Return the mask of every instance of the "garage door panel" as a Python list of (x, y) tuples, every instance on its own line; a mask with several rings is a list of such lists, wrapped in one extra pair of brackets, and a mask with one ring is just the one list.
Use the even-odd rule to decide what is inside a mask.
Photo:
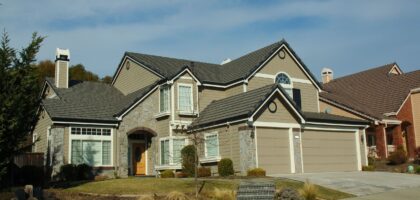
[(289, 129), (261, 128), (257, 128), (257, 137), (258, 159), (258, 166), (265, 169), (268, 175), (269, 174), (290, 173), (290, 161), (289, 138)]
[(305, 130), (302, 134), (302, 149), (304, 169), (305, 172), (319, 172), (342, 171), (357, 171), (357, 160), (355, 138), (354, 132), (339, 132), (311, 130)]

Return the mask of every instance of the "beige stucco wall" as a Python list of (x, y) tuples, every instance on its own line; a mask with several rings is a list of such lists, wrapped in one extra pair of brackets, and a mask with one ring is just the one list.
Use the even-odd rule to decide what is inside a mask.
[[(294, 112), (290, 110), (285, 106), (285, 102), (281, 98), (279, 95), (274, 95), (271, 101), (268, 101), (264, 109), (262, 109), (260, 113), (258, 113), (254, 119), (254, 121), (268, 122), (287, 123), (298, 123), (297, 119), (290, 113)], [(277, 110), (273, 113), (268, 109), (269, 105), (273, 102), (277, 105)]]
[[(153, 73), (131, 61), (127, 60), (123, 65), (119, 74), (116, 79), (113, 86), (120, 90), (123, 94), (128, 94), (151, 84), (160, 79), (159, 78), (159, 77)], [(126, 64), (128, 62), (130, 62), (130, 66), (128, 70), (127, 71)]]
[(268, 128), (256, 127), (257, 143), (257, 154), (258, 166), (266, 170), (267, 175), (285, 173), (291, 173), (290, 156), (289, 129), (284, 129)]
[(41, 110), (39, 117), (39, 119), (35, 126), (33, 133), (34, 135), (36, 132), (38, 139), (39, 137), (39, 141), (36, 142), (34, 148), (34, 152), (39, 152), (46, 153), (47, 149), (48, 141), (48, 135), (47, 137), (48, 127), (50, 127), (52, 125), (52, 121), (50, 117), (47, 112), (44, 111), (46, 110)]
[(325, 111), (328, 107), (331, 111), (331, 114), (338, 115), (342, 116), (347, 117), (358, 119), (362, 119), (362, 118), (349, 112), (335, 106), (322, 101), (319, 102), (320, 106), (320, 112), (325, 112)]
[(357, 162), (357, 155), (355, 137), (355, 132), (328, 131), (324, 130), (304, 130), (302, 133), (302, 148), (304, 171), (305, 173), (314, 172), (322, 172), (345, 171), (358, 171)]
[(416, 145), (419, 146), (420, 146), (420, 93), (415, 93), (411, 95), (411, 99), (413, 115), (414, 126), (416, 141)]

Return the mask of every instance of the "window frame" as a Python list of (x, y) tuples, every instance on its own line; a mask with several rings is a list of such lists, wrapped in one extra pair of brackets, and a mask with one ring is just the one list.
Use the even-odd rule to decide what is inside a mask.
[[(168, 85), (163, 85), (159, 87), (159, 114), (166, 114), (170, 113), (171, 107), (171, 87)], [(161, 91), (164, 90), (168, 90), (167, 94), (168, 98), (168, 107), (166, 111), (162, 111), (161, 104)]]
[[(216, 159), (220, 157), (220, 145), (219, 136), (218, 132), (212, 132), (208, 133), (205, 133), (204, 136), (204, 151), (205, 151), (204, 153), (205, 159)], [(210, 137), (211, 136), (216, 136), (217, 144), (217, 155), (215, 156), (208, 156), (207, 142), (206, 142), (208, 137)]]
[(281, 71), (277, 73), (276, 74), (274, 78), (274, 83), (277, 83), (277, 77), (281, 74), (283, 74), (288, 77), (288, 78), (290, 82), (290, 84), (286, 84), (280, 83), (280, 84), (292, 100), (293, 98), (293, 91), (294, 87), (293, 86), (293, 82), (291, 76), (287, 73), (283, 71)]
[[(174, 155), (173, 157), (174, 147), (173, 149), (174, 140), (178, 139), (182, 139), (185, 141), (184, 146), (188, 145), (188, 137), (184, 136), (171, 136), (167, 137), (163, 137), (159, 139), (159, 165), (162, 166), (177, 166), (182, 164), (182, 160), (180, 163), (174, 163)], [(168, 154), (169, 159), (168, 164), (163, 164), (162, 161), (162, 141), (164, 141), (167, 140), (169, 141), (169, 152), (168, 150), (169, 156)]]
[[(178, 83), (177, 86), (177, 111), (180, 113), (194, 113), (194, 109), (193, 92), (193, 84), (183, 83)], [(180, 110), (180, 87), (189, 87), (190, 89), (190, 100), (191, 104), (190, 107), (190, 111), (188, 111)]]
[[(68, 129), (69, 138), (68, 141), (68, 163), (73, 164), (72, 161), (72, 141), (77, 140), (77, 141), (81, 141), (82, 145), (82, 149), (83, 147), (83, 141), (100, 141), (101, 143), (101, 151), (100, 160), (101, 164), (97, 165), (93, 165), (92, 167), (113, 167), (114, 165), (114, 129), (111, 127), (98, 127), (78, 126), (69, 126)], [(105, 141), (109, 141), (110, 143), (110, 164), (103, 164), (103, 142)], [(90, 129), (92, 134), (92, 129), (101, 129), (101, 134), (102, 135), (82, 135), (82, 128), (87, 129), (85, 130)], [(74, 129), (75, 128), (80, 128), (80, 134), (72, 134), (72, 129)], [(104, 135), (102, 134), (103, 130), (102, 129), (110, 129), (110, 135)]]

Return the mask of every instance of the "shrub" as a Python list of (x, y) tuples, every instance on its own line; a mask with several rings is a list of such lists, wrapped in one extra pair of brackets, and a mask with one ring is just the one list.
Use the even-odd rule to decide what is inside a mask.
[(93, 179), (94, 175), (92, 169), (93, 171), (92, 167), (86, 164), (80, 164), (76, 166), (77, 174), (77, 179), (80, 180), (89, 180)]
[(108, 179), (109, 177), (105, 175), (98, 175), (94, 177), (94, 181), (103, 181)]
[(211, 169), (209, 168), (204, 167), (200, 167), (199, 169), (198, 167), (198, 177), (210, 177), (211, 175)]
[(187, 145), (181, 150), (182, 162), (182, 171), (186, 174), (191, 177), (195, 176), (195, 159), (196, 153), (194, 145)]
[(302, 197), (306, 200), (316, 200), (316, 199), (318, 195), (318, 191), (317, 187), (313, 184), (309, 183), (309, 181), (306, 181), (303, 187), (300, 191)]
[(262, 177), (266, 176), (266, 171), (264, 169), (260, 168), (253, 168), (255, 169), (251, 169), (247, 171), (247, 176)]
[(37, 186), (41, 186), (43, 185), (44, 175), (44, 171), (43, 167), (39, 167), (31, 165), (28, 165), (21, 168), (20, 168), (19, 172), (22, 184), (28, 184)]
[(367, 165), (369, 166), (362, 166), (362, 171), (375, 171), (375, 166), (371, 165)]
[(416, 161), (419, 165), (420, 163), (420, 146), (418, 146), (415, 151), (416, 155)]
[(225, 189), (221, 189), (215, 188), (213, 194), (213, 198), (211, 199), (218, 200), (236, 200), (236, 192), (232, 190)]
[(167, 195), (165, 199), (170, 200), (187, 200), (189, 199), (188, 196), (181, 192), (175, 191), (173, 191), (171, 192)]
[(65, 164), (67, 165), (63, 165), (60, 167), (60, 171), (61, 179), (65, 181), (72, 181), (77, 180), (77, 170), (75, 165), (73, 164)]
[(281, 192), (276, 192), (274, 200), (302, 200), (302, 198), (299, 194), (298, 191), (292, 188), (287, 187), (283, 189), (279, 191)]
[(407, 154), (403, 147), (404, 146), (400, 146), (402, 145), (398, 146), (396, 150), (390, 154), (388, 158), (389, 164), (396, 165), (406, 163), (408, 159)]
[(369, 156), (368, 159), (368, 165), (371, 166), (375, 164), (376, 158), (374, 157)]
[(420, 174), (420, 166), (417, 166), (415, 172), (416, 170), (416, 173)]
[(174, 172), (171, 170), (166, 170), (162, 172), (161, 173), (161, 178), (174, 178)]
[(176, 178), (185, 178), (189, 176), (185, 173), (181, 171), (182, 172), (176, 172), (175, 175)]
[(225, 177), (225, 176), (229, 176), (234, 174), (233, 165), (233, 163), (231, 159), (227, 158), (222, 158), (218, 164), (218, 171), (219, 175)]

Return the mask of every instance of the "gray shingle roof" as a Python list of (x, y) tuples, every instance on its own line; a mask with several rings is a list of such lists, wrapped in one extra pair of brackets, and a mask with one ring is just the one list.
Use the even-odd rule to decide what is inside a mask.
[(340, 104), (377, 119), (388, 119), (388, 117), (383, 114), (398, 111), (411, 89), (420, 87), (420, 70), (401, 74), (402, 75), (389, 74), (390, 71), (396, 63), (393, 63), (364, 71), (333, 80), (327, 84), (323, 84), (323, 88), (326, 92), (319, 93), (321, 97), (334, 102)]
[(122, 112), (153, 88), (157, 84), (153, 84), (141, 89), (126, 96), (122, 94), (119, 90), (112, 86), (104, 83), (84, 81), (71, 86), (67, 89), (57, 88), (50, 82), (54, 80), (50, 78), (47, 80), (57, 94), (58, 98), (46, 99), (42, 100), (42, 104), (50, 116), (54, 120), (63, 120), (105, 122), (114, 122), (118, 121), (115, 116)]
[(285, 96), (305, 119), (306, 121), (319, 122), (325, 122), (338, 123), (336, 122), (355, 124), (367, 124), (370, 122), (341, 116), (323, 113), (304, 112), (300, 111), (291, 99), (287, 95), (287, 94), (280, 85), (274, 84), (272, 85), (268, 85), (257, 89), (242, 93), (223, 99), (211, 102), (200, 114), (200, 116), (192, 122), (191, 126), (193, 129), (206, 127), (212, 125), (244, 119), (250, 117), (257, 109), (272, 93), (276, 88), (280, 89)]
[[(126, 52), (126, 55), (149, 68), (159, 74), (168, 79), (170, 79), (178, 73), (186, 66), (190, 68), (200, 81), (206, 83), (226, 85), (227, 84), (245, 79), (247, 77), (259, 66), (267, 59), (283, 44), (287, 46), (288, 48), (295, 56), (309, 74), (313, 80), (317, 80), (311, 73), (302, 61), (285, 40), (281, 40), (281, 41), (274, 43), (242, 56), (223, 65), (183, 59), (179, 59), (145, 54), (130, 52)], [(192, 62), (194, 63), (194, 67), (190, 67)], [(317, 82), (315, 83), (319, 86)]]

